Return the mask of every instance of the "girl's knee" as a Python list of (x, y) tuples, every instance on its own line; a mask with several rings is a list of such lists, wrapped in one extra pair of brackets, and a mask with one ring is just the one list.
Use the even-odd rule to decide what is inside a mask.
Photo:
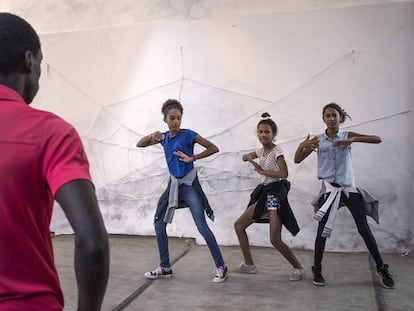
[(372, 233), (368, 226), (361, 226), (363, 227), (358, 227), (357, 229), (359, 234), (363, 237), (371, 237), (372, 235)]
[(273, 246), (277, 249), (279, 250), (280, 249), (284, 247), (285, 245), (285, 243), (280, 239), (271, 238), (270, 241)]
[(157, 220), (154, 224), (154, 226), (156, 233), (160, 233), (166, 231), (166, 222), (165, 224), (163, 220)]
[(204, 238), (205, 239), (207, 239), (213, 235), (212, 230), (211, 232), (210, 228), (207, 225), (198, 227), (197, 228), (199, 232)]
[(234, 228), (236, 232), (241, 232), (245, 231), (246, 227), (241, 221), (236, 220), (234, 223)]
[(205, 222), (198, 222), (200, 223), (196, 223), (196, 227), (199, 232), (201, 233), (210, 231), (210, 229), (207, 223)]

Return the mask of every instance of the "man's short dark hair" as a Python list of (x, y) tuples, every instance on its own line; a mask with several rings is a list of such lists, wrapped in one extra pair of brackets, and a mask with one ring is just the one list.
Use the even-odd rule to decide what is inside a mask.
[(9, 73), (16, 69), (18, 63), (24, 59), (25, 52), (29, 50), (36, 56), (40, 48), (40, 41), (36, 32), (29, 23), (20, 17), (10, 13), (0, 12), (0, 73)]

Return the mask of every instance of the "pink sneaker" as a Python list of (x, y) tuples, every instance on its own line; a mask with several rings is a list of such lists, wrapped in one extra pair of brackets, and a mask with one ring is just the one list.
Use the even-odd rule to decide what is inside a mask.
[(144, 276), (149, 279), (166, 278), (171, 278), (173, 275), (172, 269), (168, 268), (158, 267), (153, 271), (144, 273)]
[(219, 283), (224, 282), (227, 278), (227, 274), (228, 270), (226, 265), (223, 265), (223, 266), (215, 268), (216, 275), (215, 276), (213, 280), (214, 283)]

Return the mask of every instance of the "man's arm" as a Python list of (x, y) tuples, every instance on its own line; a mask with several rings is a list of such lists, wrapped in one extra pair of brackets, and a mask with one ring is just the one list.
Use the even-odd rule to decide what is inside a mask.
[(75, 233), (75, 268), (78, 290), (78, 311), (91, 311), (100, 310), (107, 285), (109, 270), (109, 247), (107, 234), (102, 217), (100, 212), (93, 185), (89, 181), (80, 179), (65, 183), (56, 193), (56, 200), (62, 208)]

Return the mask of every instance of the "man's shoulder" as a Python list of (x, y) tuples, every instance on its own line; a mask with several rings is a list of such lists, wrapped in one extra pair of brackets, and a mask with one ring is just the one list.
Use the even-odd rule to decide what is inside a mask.
[(46, 129), (55, 130), (60, 130), (58, 129), (67, 130), (72, 130), (73, 126), (68, 122), (61, 117), (53, 113), (53, 112), (42, 110), (35, 108), (31, 107), (31, 117), (33, 118), (33, 122)]

